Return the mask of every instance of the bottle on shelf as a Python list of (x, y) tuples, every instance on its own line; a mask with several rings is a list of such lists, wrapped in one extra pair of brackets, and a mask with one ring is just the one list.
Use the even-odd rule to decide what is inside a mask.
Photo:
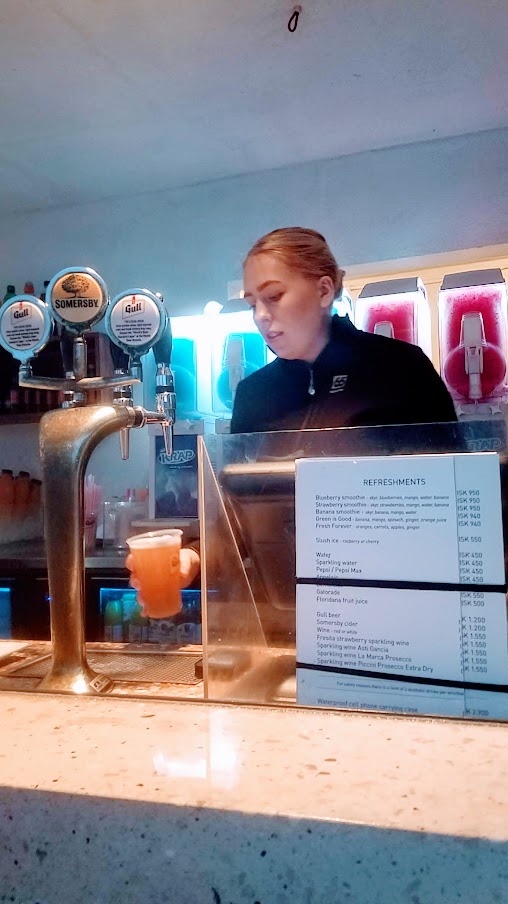
[(34, 285), (32, 281), (29, 280), (25, 282), (23, 292), (25, 294), (32, 295), (36, 294), (35, 293)]
[(35, 410), (35, 405), (33, 391), (28, 387), (20, 388), (20, 405), (19, 409), (20, 413), (33, 413)]
[(15, 496), (13, 472), (9, 469), (2, 469), (0, 476), (0, 522), (9, 521), (12, 517)]
[(43, 290), (40, 297), (42, 301), (46, 301), (47, 288), (49, 284), (50, 280), (45, 280), (43, 284)]
[(200, 591), (187, 591), (183, 594), (182, 609), (175, 617), (177, 639), (177, 643), (181, 645), (190, 644), (200, 644), (202, 639), (201, 622), (200, 595)]
[(23, 521), (27, 514), (31, 489), (30, 474), (27, 470), (20, 470), (18, 475), (14, 480), (14, 491), (13, 518), (19, 522)]
[(135, 606), (131, 612), (128, 628), (128, 641), (131, 643), (144, 643), (148, 642), (148, 618), (143, 617), (140, 605), (136, 602)]
[(5, 414), (19, 414), (19, 397), (18, 375), (16, 372), (12, 374), (10, 387), (5, 399)]
[(39, 518), (41, 514), (42, 502), (42, 481), (35, 478), (31, 478), (30, 483), (30, 494), (29, 496), (27, 513), (30, 518), (35, 519)]
[(3, 303), (7, 302), (8, 300), (16, 294), (16, 290), (14, 285), (12, 284), (8, 284), (6, 288), (6, 292), (3, 298)]
[(112, 598), (107, 603), (104, 612), (104, 640), (107, 642), (122, 642), (124, 638), (123, 617), (123, 608), (121, 599), (117, 598)]

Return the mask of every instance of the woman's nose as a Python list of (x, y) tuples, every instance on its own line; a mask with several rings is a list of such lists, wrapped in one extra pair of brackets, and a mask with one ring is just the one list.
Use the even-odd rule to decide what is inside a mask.
[(269, 314), (268, 307), (260, 300), (256, 303), (255, 314), (255, 322), (267, 322), (269, 319)]

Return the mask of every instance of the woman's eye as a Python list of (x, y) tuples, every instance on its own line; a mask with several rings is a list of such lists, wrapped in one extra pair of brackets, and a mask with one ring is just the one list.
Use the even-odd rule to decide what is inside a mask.
[(280, 292), (270, 296), (268, 299), (269, 302), (278, 302), (282, 296), (282, 293)]

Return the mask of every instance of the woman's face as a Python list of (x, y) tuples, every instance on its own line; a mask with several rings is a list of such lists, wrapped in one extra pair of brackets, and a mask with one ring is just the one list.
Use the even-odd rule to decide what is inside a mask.
[(245, 299), (253, 311), (254, 321), (265, 341), (276, 355), (285, 359), (297, 359), (313, 363), (328, 341), (330, 314), (330, 307), (334, 298), (333, 280), (327, 276), (311, 279), (290, 268), (268, 251), (247, 258), (244, 269), (244, 281)]

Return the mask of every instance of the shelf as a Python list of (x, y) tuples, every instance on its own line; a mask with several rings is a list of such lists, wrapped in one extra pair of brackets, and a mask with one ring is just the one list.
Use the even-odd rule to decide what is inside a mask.
[[(29, 570), (46, 570), (46, 557), (42, 540), (29, 540), (0, 546), (0, 570), (3, 576), (16, 572), (23, 572)], [(125, 566), (125, 560), (128, 550), (118, 550), (110, 548), (103, 549), (99, 545), (92, 554), (88, 553), (85, 559), (85, 570), (92, 572), (114, 571), (127, 573)]]
[(0, 414), (0, 426), (10, 426), (19, 424), (38, 423), (45, 412), (39, 413), (4, 414)]

